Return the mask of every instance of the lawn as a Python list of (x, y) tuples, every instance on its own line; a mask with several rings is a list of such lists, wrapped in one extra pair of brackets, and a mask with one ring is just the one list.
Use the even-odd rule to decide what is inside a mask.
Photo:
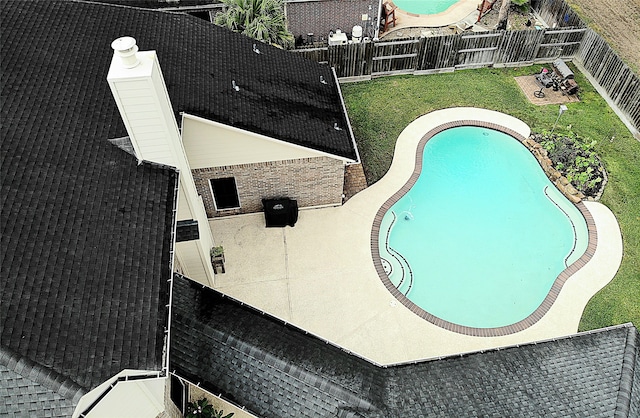
[[(396, 139), (404, 128), (419, 116), (438, 109), (460, 106), (482, 107), (506, 113), (525, 121), (534, 132), (550, 131), (558, 115), (558, 105), (537, 106), (529, 103), (512, 77), (540, 72), (541, 65), (522, 68), (468, 70), (436, 75), (384, 77), (364, 82), (341, 85), (345, 101), (360, 151), (368, 183), (372, 184), (383, 176), (390, 166)], [(610, 179), (600, 202), (609, 207), (616, 216), (622, 230), (624, 249), (622, 265), (613, 281), (591, 299), (580, 322), (580, 330), (588, 330), (628, 322), (640, 327), (640, 144), (582, 75), (574, 70), (580, 88), (580, 103), (569, 103), (556, 128), (556, 133), (570, 129), (578, 135), (597, 141), (596, 150), (606, 167)]]

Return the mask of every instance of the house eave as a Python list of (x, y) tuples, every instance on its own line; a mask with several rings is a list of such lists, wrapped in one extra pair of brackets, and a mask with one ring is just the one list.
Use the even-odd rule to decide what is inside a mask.
[(350, 139), (356, 156), (356, 160), (352, 161), (348, 164), (356, 164), (361, 163), (361, 159), (355, 138), (347, 111), (343, 96), (340, 85), (335, 68), (336, 67), (331, 67), (332, 75), (333, 75), (335, 84), (338, 91), (338, 95), (340, 99), (343, 115), (345, 119), (348, 129)]
[[(242, 129), (208, 119), (185, 112), (180, 112), (182, 119), (181, 126), (184, 127), (184, 119), (190, 119), (219, 128), (227, 129), (236, 132), (255, 138), (275, 143), (284, 146), (313, 153), (318, 155), (342, 161), (346, 164), (351, 164), (359, 162), (359, 155), (356, 160), (342, 156), (295, 144), (272, 137), (266, 135), (260, 134)], [(350, 133), (352, 128), (349, 125)], [(358, 151), (356, 147), (356, 156)]]

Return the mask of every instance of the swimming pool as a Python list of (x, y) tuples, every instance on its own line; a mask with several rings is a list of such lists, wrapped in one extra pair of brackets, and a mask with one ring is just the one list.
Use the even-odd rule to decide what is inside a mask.
[(381, 220), (378, 241), (380, 259), (389, 279), (406, 298), (429, 314), (446, 322), (470, 328), (495, 328), (506, 327), (524, 320), (541, 306), (559, 275), (585, 252), (588, 242), (588, 229), (582, 213), (553, 186), (529, 151), (510, 135), (492, 129), (469, 126), (461, 126), (442, 131), (429, 139), (421, 152), (422, 171), (406, 193), (394, 201)]
[(399, 8), (410, 13), (422, 15), (437, 14), (445, 11), (459, 0), (393, 0), (393, 3)]

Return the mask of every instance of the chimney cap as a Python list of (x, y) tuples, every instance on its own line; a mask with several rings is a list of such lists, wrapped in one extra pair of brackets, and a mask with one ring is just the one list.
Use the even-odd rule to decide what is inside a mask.
[(136, 42), (135, 38), (126, 36), (115, 39), (110, 46), (116, 51), (121, 52), (126, 52), (130, 50), (135, 46), (136, 46)]
[(114, 54), (120, 57), (123, 68), (131, 68), (135, 67), (140, 63), (136, 56), (138, 49), (136, 41), (133, 37), (125, 36), (116, 39), (112, 42), (111, 46), (114, 50)]

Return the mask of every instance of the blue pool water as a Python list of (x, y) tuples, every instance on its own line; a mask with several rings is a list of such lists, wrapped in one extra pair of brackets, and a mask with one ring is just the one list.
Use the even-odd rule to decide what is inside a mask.
[(424, 147), (422, 172), (411, 190), (393, 205), (382, 220), (379, 244), (383, 265), (394, 285), (414, 303), (432, 315), (455, 324), (479, 328), (499, 327), (513, 324), (527, 317), (539, 307), (558, 275), (585, 252), (588, 242), (588, 231), (583, 215), (550, 182), (531, 153), (517, 140), (504, 133), (484, 128), (463, 126), (443, 131), (428, 141)]
[(393, 0), (393, 3), (399, 8), (410, 13), (427, 15), (428, 14), (437, 14), (445, 11), (459, 0)]

